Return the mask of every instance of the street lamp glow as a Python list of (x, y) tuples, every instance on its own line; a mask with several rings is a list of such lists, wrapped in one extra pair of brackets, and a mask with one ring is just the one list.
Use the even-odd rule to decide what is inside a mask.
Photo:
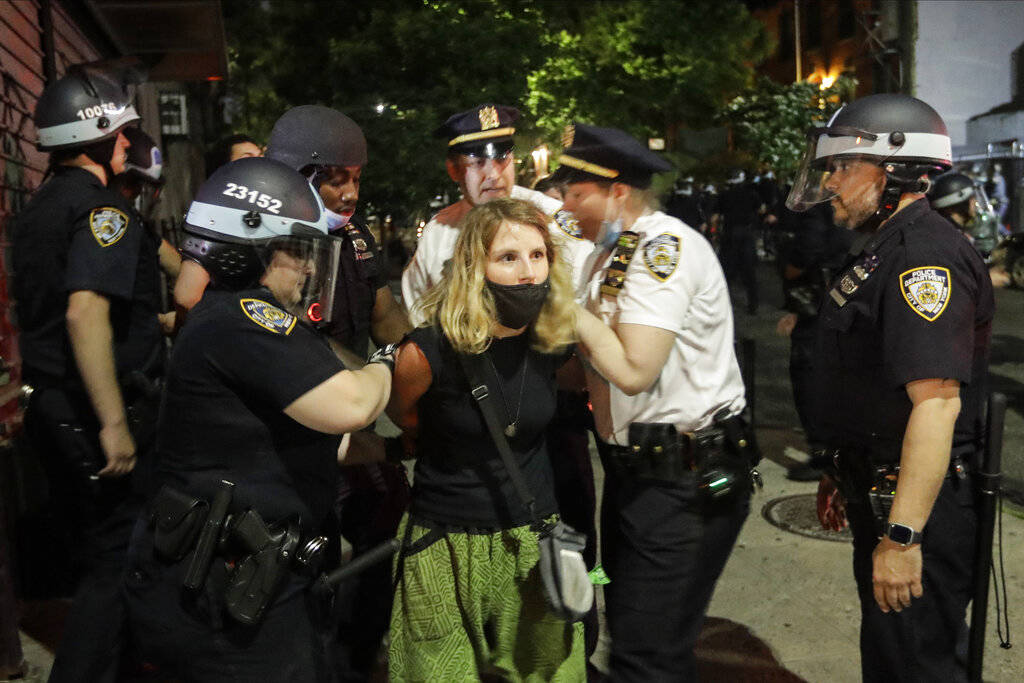
[(374, 108), (377, 114), (380, 115), (384, 113), (386, 106), (384, 103), (378, 103)]

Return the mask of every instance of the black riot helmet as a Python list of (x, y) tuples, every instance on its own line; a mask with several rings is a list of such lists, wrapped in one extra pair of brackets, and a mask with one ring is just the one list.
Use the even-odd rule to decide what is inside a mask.
[(367, 161), (367, 151), (365, 137), (357, 124), (342, 112), (320, 105), (304, 105), (290, 109), (275, 122), (265, 154), (269, 158), (281, 161), (297, 171), (308, 169), (317, 172), (332, 166), (348, 167), (365, 165)]
[[(185, 231), (189, 234), (182, 248), (183, 255), (198, 261), (210, 274), (215, 287), (232, 290), (246, 289), (259, 283), (267, 285), (289, 311), (310, 323), (318, 324), (330, 322), (341, 241), (329, 235), (325, 208), (319, 195), (301, 174), (276, 160), (249, 156), (222, 166), (200, 187), (185, 218)], [(284, 292), (266, 280), (278, 266), (292, 272), (292, 286)]]
[[(115, 138), (122, 127), (139, 119), (133, 105), (135, 87), (146, 79), (140, 62), (132, 57), (116, 60), (71, 66), (65, 76), (46, 88), (37, 102), (34, 119), (38, 134), (38, 148), (43, 151), (79, 148)], [(109, 162), (109, 156), (106, 160), (93, 159), (99, 163)]]
[(935, 179), (928, 193), (929, 199), (933, 208), (940, 209), (954, 207), (968, 202), (975, 193), (975, 182), (968, 176), (958, 172), (951, 172), (942, 175)]
[(837, 162), (844, 160), (863, 160), (880, 166), (885, 172), (886, 182), (878, 210), (867, 222), (869, 231), (880, 224), (894, 213), (901, 195), (906, 192), (925, 192), (930, 184), (921, 178), (951, 167), (951, 142), (943, 119), (929, 104), (903, 94), (878, 94), (859, 99), (840, 108), (825, 126), (810, 131), (808, 146), (786, 203), (792, 211), (805, 211), (815, 204), (830, 200), (838, 194), (829, 187), (829, 180)]

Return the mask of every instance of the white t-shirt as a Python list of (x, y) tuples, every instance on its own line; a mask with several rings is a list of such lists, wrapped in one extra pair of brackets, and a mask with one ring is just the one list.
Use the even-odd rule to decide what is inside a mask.
[[(415, 307), (426, 291), (441, 280), (445, 264), (451, 258), (459, 232), (458, 227), (440, 221), (436, 215), (425, 226), (418, 243), (415, 253), (403, 272), (401, 283), (403, 300), (414, 325), (422, 324), (423, 320)], [(511, 193), (512, 198), (529, 201), (553, 218), (549, 225), (549, 229), (562, 251), (564, 260), (571, 269), (574, 287), (579, 287), (583, 263), (593, 249), (593, 244), (580, 236), (570, 234), (564, 220), (554, 220), (561, 208), (561, 202), (542, 193), (515, 185)]]
[(716, 255), (704, 237), (675, 218), (657, 211), (639, 218), (630, 229), (639, 235), (639, 243), (627, 270), (624, 284), (617, 297), (600, 293), (613, 252), (596, 249), (584, 265), (584, 274), (594, 273), (577, 291), (579, 301), (607, 324), (630, 323), (670, 330), (676, 338), (659, 376), (648, 390), (629, 397), (591, 371), (587, 371), (597, 431), (609, 444), (628, 445), (628, 427), (633, 422), (674, 424), (679, 431), (694, 431), (711, 425), (715, 414), (724, 407), (731, 416), (745, 407), (744, 387), (734, 349), (734, 327), (727, 285)]

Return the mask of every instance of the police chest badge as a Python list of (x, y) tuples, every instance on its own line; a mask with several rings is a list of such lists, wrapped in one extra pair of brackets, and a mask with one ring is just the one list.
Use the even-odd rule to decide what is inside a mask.
[(276, 334), (288, 335), (293, 329), (297, 321), (296, 317), (267, 302), (258, 299), (244, 298), (239, 301), (244, 314), (252, 321), (261, 327)]
[(900, 276), (900, 289), (905, 299), (912, 309), (919, 315), (930, 322), (938, 318), (944, 310), (951, 294), (950, 272), (947, 268), (939, 267), (920, 267), (903, 272)]
[(91, 210), (89, 221), (90, 230), (101, 247), (108, 247), (119, 241), (126, 232), (129, 221), (128, 216), (114, 207), (104, 207)]
[(673, 273), (679, 261), (680, 255), (680, 239), (675, 235), (668, 233), (662, 233), (647, 242), (644, 248), (644, 262), (649, 271), (660, 280), (664, 281)]

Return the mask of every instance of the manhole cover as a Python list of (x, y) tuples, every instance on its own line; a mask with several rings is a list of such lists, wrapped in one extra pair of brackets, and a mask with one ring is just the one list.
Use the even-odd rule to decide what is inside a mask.
[(781, 529), (804, 536), (820, 539), (839, 542), (852, 542), (852, 535), (848, 528), (838, 533), (822, 529), (816, 513), (816, 494), (799, 494), (774, 499), (765, 504), (762, 510), (763, 517), (771, 524)]

